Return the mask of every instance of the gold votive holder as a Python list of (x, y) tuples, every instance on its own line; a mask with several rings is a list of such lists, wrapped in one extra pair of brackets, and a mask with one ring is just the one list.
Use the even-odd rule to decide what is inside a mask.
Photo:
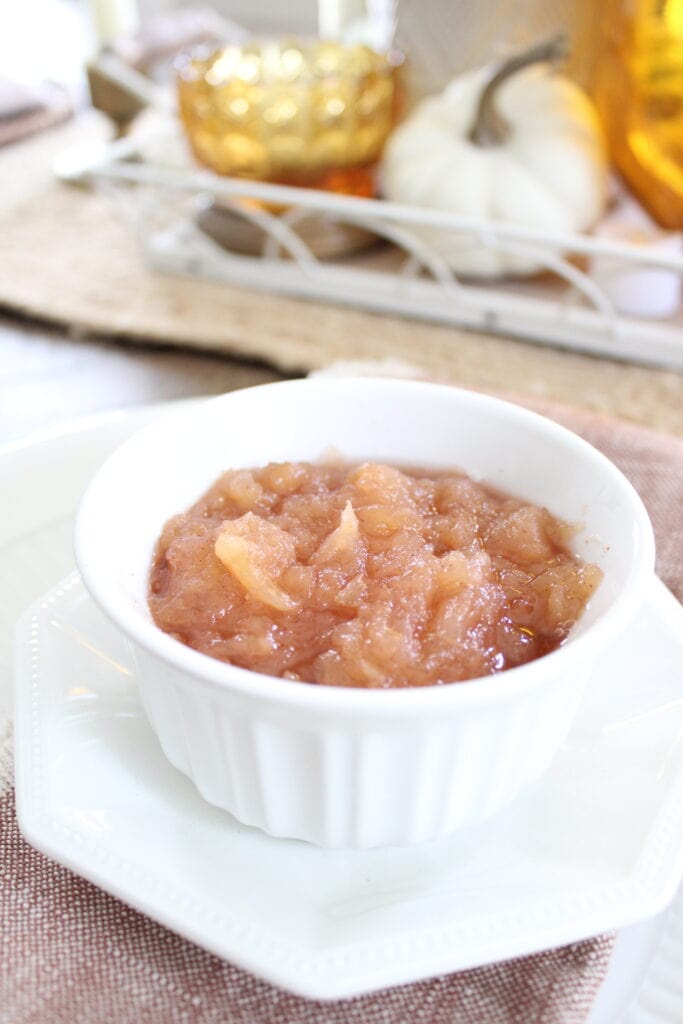
[(196, 160), (219, 174), (368, 196), (374, 195), (374, 168), (397, 117), (399, 98), (398, 73), (402, 58), (396, 53), (380, 54), (363, 45), (346, 45), (328, 41), (278, 40), (226, 46), (213, 52), (197, 51), (177, 59), (177, 76), (180, 117)]

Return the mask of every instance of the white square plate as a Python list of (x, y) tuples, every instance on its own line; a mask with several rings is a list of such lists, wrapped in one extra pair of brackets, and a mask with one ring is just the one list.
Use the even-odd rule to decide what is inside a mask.
[(145, 719), (123, 641), (90, 602), (75, 574), (32, 607), (22, 619), (18, 631), (16, 684), (17, 794), (21, 827), (31, 842), (50, 856), (201, 945), (272, 982), (311, 998), (335, 998), (516, 956), (577, 940), (654, 914), (672, 899), (683, 869), (683, 609), (656, 579), (629, 633), (601, 658), (579, 717), (549, 773), (496, 819), (444, 841), (415, 848), (351, 852), (325, 851), (299, 842), (274, 839), (241, 825), (200, 798), (189, 781), (167, 763)]

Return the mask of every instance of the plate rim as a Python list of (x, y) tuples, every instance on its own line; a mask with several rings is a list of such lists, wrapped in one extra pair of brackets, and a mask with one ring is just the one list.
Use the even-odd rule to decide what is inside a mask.
[[(426, 926), (408, 936), (394, 936), (365, 941), (365, 947), (315, 951), (271, 941), (261, 959), (257, 950), (265, 944), (254, 922), (234, 919), (219, 937), (188, 925), (176, 900), (166, 892), (161, 902), (145, 894), (159, 888), (153, 872), (113, 855), (125, 872), (121, 883), (97, 865), (97, 856), (105, 863), (112, 860), (111, 852), (54, 820), (37, 799), (33, 785), (38, 737), (45, 745), (45, 724), (40, 715), (40, 677), (37, 654), (40, 613), (81, 584), (77, 572), (73, 574), (31, 605), (19, 621), (15, 683), (17, 810), (21, 832), (42, 852), (176, 932), (271, 983), (304, 997), (323, 1000), (347, 998), (391, 986), (537, 952), (578, 941), (657, 914), (672, 900), (683, 872), (683, 843), (677, 853), (671, 837), (683, 833), (683, 764), (680, 768), (654, 820), (636, 865), (627, 879), (620, 879), (591, 894), (591, 907), (577, 906), (577, 893), (556, 898), (550, 908), (535, 908), (536, 917), (546, 921), (537, 923), (534, 940), (514, 949), (501, 938), (464, 960), (453, 954), (458, 948), (458, 932), (472, 935), (471, 923), (464, 929), (455, 922), (437, 929)], [(656, 577), (646, 600), (683, 621), (683, 608)], [(506, 918), (490, 914), (483, 931), (505, 934), (519, 926), (519, 912), (507, 911)], [(141, 875), (142, 894), (130, 886), (129, 875)], [(29, 673), (30, 691), (19, 684)], [(410, 953), (408, 969), (403, 958)]]

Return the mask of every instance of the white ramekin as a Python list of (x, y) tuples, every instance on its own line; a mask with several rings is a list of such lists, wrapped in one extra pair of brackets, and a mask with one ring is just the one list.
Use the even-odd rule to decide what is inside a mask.
[[(597, 652), (625, 628), (639, 604), (654, 563), (654, 540), (648, 516), (635, 490), (609, 460), (566, 429), (510, 403), (449, 387), (411, 381), (334, 378), (280, 383), (231, 393), (179, 411), (145, 429), (117, 450), (94, 478), (79, 507), (75, 534), (76, 560), (89, 593), (130, 642), (145, 710), (169, 761), (192, 779), (205, 799), (275, 836), (295, 837), (330, 847), (364, 847), (415, 843), (436, 838), (492, 815), (546, 770), (571, 724)], [(371, 459), (407, 465), (462, 469), (478, 480), (546, 507), (554, 514), (582, 525), (575, 541), (575, 552), (601, 566), (605, 577), (578, 626), (561, 649), (532, 663), (495, 676), (451, 685), (380, 692), (311, 685), (269, 677), (218, 662), (177, 642), (153, 625), (146, 600), (151, 552), (165, 520), (195, 501), (223, 470), (286, 460), (316, 460), (334, 451), (350, 462)]]

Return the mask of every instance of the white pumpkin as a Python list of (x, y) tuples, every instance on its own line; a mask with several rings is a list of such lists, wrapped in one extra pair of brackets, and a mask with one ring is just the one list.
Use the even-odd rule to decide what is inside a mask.
[[(605, 208), (607, 189), (607, 166), (601, 130), (591, 102), (574, 82), (550, 72), (549, 66), (526, 66), (541, 56), (546, 59), (557, 56), (557, 40), (507, 61), (492, 78), (491, 70), (481, 69), (456, 78), (441, 95), (425, 99), (392, 135), (385, 150), (382, 169), (383, 192), (388, 200), (437, 209), (461, 216), (540, 228), (556, 232), (580, 232), (591, 228)], [(494, 278), (506, 274), (530, 274), (540, 269), (534, 259), (484, 247), (480, 242), (452, 236), (438, 229), (410, 226), (423, 240), (435, 247), (457, 273)]]

